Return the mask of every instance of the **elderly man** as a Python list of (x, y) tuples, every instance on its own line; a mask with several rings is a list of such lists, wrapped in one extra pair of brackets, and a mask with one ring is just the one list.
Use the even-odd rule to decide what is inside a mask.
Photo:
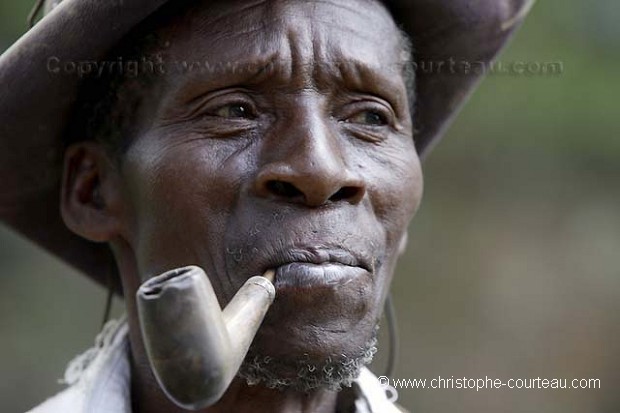
[[(443, 130), (481, 74), (459, 70), (453, 60), (489, 62), (525, 14), (529, 3), (515, 0), (382, 2), (374, 0), (177, 1), (123, 1), (67, 0), (46, 5), (51, 12), (1, 58), (0, 82), (9, 90), (1, 96), (3, 146), (3, 220), (125, 296), (127, 319), (107, 325), (95, 348), (73, 362), (66, 377), (72, 386), (32, 411), (37, 412), (172, 412), (184, 410), (169, 400), (153, 375), (138, 315), (136, 293), (143, 282), (171, 269), (191, 264), (203, 267), (221, 304), (227, 304), (248, 278), (273, 269), (276, 296), (235, 378), (221, 397), (201, 412), (382, 412), (399, 411), (387, 398), (373, 375), (365, 368), (376, 350), (376, 331), (398, 257), (405, 249), (408, 225), (420, 203), (423, 188), (419, 156)], [(421, 72), (415, 65), (434, 60), (436, 70)]]

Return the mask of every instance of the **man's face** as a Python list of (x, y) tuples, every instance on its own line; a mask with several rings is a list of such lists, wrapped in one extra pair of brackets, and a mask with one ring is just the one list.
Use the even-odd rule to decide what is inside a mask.
[(201, 62), (185, 73), (178, 71), (162, 78), (154, 109), (144, 117), (148, 120), (125, 154), (121, 171), (128, 213), (125, 232), (142, 281), (172, 268), (194, 264), (205, 269), (223, 306), (248, 278), (276, 268), (277, 297), (254, 342), (251, 354), (278, 359), (279, 376), (292, 379), (298, 374), (292, 361), (302, 359), (320, 365), (328, 360), (353, 359), (362, 355), (373, 336), (408, 224), (419, 204), (422, 190), (422, 177), (413, 141), (406, 87), (401, 70), (404, 56), (398, 30), (384, 7), (371, 1), (336, 0), (323, 2), (287, 1), (258, 2), (207, 2), (160, 31), (165, 62)]

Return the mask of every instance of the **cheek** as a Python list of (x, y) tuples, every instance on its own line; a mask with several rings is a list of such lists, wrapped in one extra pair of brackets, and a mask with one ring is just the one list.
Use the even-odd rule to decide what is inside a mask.
[(419, 159), (412, 144), (401, 147), (387, 148), (376, 152), (370, 157), (372, 164), (368, 190), (373, 209), (377, 217), (387, 230), (388, 238), (388, 244), (399, 242), (402, 235), (407, 229), (409, 223), (419, 207), (423, 192), (423, 177)]
[(158, 145), (158, 140), (154, 138), (146, 142), (137, 142), (127, 155), (124, 170), (129, 187), (128, 192), (135, 212), (131, 243), (134, 248), (142, 274), (154, 274), (173, 267), (191, 264), (201, 265), (209, 272), (217, 262), (204, 263), (205, 257), (218, 256), (219, 249), (223, 248), (222, 239), (228, 216), (236, 204), (245, 168), (249, 167), (245, 156), (229, 156), (237, 150), (221, 141), (189, 140), (176, 144)]
[(368, 184), (368, 196), (375, 216), (385, 235), (385, 255), (375, 297), (375, 307), (379, 312), (383, 307), (383, 303), (388, 291), (399, 254), (402, 238), (406, 234), (409, 223), (415, 214), (420, 204), (423, 191), (423, 177), (419, 159), (412, 145), (405, 145), (398, 147), (381, 148), (365, 156), (366, 162), (364, 166)]

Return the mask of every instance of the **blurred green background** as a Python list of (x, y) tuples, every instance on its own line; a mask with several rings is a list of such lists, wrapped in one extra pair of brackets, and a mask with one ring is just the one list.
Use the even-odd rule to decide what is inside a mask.
[[(602, 389), (572, 390), (400, 390), (400, 402), (416, 413), (474, 412), (617, 413), (620, 409), (620, 159), (619, 119), (620, 4), (617, 0), (579, 1), (540, 1), (513, 42), (501, 57), (501, 61), (564, 62), (562, 75), (492, 75), (482, 84), (441, 144), (425, 162), (426, 190), (423, 206), (411, 226), (408, 253), (402, 261), (393, 287), (401, 332), (401, 353), (396, 378), (468, 377), (473, 378), (598, 378)], [(106, 292), (7, 229), (0, 226), (0, 265), (3, 281), (0, 290), (0, 412), (22, 412), (63, 388), (57, 381), (71, 357), (89, 347), (100, 326)], [(24, 32), (30, 1), (0, 0), (0, 50), (4, 50)], [(382, 349), (374, 370), (381, 372), (385, 355)], [(122, 303), (115, 302), (114, 314), (122, 313)]]

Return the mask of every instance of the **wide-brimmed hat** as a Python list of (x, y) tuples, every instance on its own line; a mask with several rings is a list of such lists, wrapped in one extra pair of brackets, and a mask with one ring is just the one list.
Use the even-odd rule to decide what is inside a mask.
[[(133, 28), (165, 4), (167, 0), (132, 0), (114, 1), (92, 0), (53, 0), (46, 3), (47, 14), (0, 57), (0, 171), (0, 216), (4, 222), (36, 243), (101, 283), (108, 284), (116, 272), (114, 260), (107, 245), (87, 241), (70, 232), (62, 221), (59, 209), (59, 195), (63, 135), (71, 118), (82, 80), (80, 76), (59, 76), (49, 69), (50, 60), (80, 62), (101, 60)], [(488, 66), (519, 25), (531, 7), (533, 0), (390, 0), (385, 2), (397, 22), (411, 37), (414, 49), (414, 68), (416, 72), (416, 102), (414, 111), (415, 143), (420, 156), (424, 156), (440, 138), (455, 115), (484, 75)]]

